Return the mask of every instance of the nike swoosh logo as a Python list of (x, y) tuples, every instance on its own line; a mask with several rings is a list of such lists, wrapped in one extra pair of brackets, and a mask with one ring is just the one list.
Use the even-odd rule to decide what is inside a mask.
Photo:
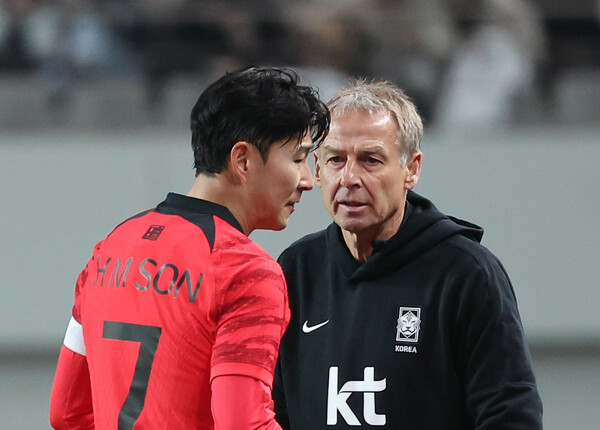
[(311, 326), (308, 325), (308, 320), (306, 320), (303, 325), (302, 330), (305, 333), (310, 333), (324, 326), (329, 323), (329, 320), (327, 320), (321, 323)]

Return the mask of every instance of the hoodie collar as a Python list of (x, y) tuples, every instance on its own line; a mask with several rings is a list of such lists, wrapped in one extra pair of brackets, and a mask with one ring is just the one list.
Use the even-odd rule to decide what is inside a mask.
[(453, 235), (462, 235), (479, 242), (483, 235), (483, 229), (473, 224), (454, 217), (447, 216), (438, 210), (432, 202), (412, 191), (408, 192), (405, 216), (397, 233), (388, 240), (373, 242), (373, 255), (365, 263), (361, 264), (354, 259), (347, 247), (340, 228), (337, 224), (333, 223), (326, 229), (327, 245), (337, 262), (339, 268), (349, 279), (358, 281), (380, 277), (403, 266), (444, 240)]

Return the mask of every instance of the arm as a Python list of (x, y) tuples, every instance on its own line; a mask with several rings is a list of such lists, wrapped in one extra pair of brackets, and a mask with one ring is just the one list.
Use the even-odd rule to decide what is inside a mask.
[(280, 429), (275, 420), (271, 395), (273, 376), (280, 340), (289, 320), (286, 285), (280, 267), (273, 261), (266, 264), (254, 263), (237, 275), (228, 286), (218, 313), (218, 321), (211, 363), (211, 387), (215, 396), (212, 400), (213, 417), (218, 429), (222, 430), (233, 429)]
[(247, 376), (228, 375), (216, 377), (212, 382), (212, 411), (215, 424), (215, 430), (237, 430), (242, 429), (265, 430), (281, 430), (280, 426), (274, 421), (273, 402), (271, 398), (271, 389), (261, 381)]
[(290, 428), (289, 418), (283, 385), (283, 382), (281, 366), (281, 358), (276, 367), (274, 379), (273, 390), (274, 410), (276, 415), (276, 419), (280, 426), (285, 430), (289, 430)]
[(524, 429), (535, 430), (542, 429), (542, 405), (538, 392), (529, 351), (527, 347), (514, 293), (508, 277), (499, 262), (493, 260), (490, 266), (483, 268), (483, 278), (479, 277), (475, 284), (478, 288), (472, 288), (466, 301), (463, 315), (469, 315), (460, 328), (462, 346), (460, 358), (465, 387), (467, 409), (477, 430), (492, 429)]
[(72, 318), (67, 329), (65, 340), (60, 352), (58, 362), (51, 393), (49, 418), (51, 426), (57, 430), (94, 430), (94, 423), (89, 372), (83, 344), (83, 335), (81, 325)]

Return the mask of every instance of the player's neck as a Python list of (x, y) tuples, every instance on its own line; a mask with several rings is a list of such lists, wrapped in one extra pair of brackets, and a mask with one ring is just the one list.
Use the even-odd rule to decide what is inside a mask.
[(222, 174), (218, 174), (214, 176), (199, 175), (196, 179), (187, 195), (192, 197), (209, 201), (226, 207), (236, 219), (242, 228), (244, 233), (248, 235), (253, 231), (253, 227), (248, 223), (247, 217), (246, 200), (242, 188), (231, 182), (232, 179)]

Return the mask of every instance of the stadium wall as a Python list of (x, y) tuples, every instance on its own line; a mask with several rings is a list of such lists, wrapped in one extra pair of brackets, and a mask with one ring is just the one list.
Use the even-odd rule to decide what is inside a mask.
[[(423, 145), (424, 159), (422, 176), (416, 191), (432, 199), (442, 211), (484, 226), (485, 232), (483, 243), (501, 259), (511, 276), (530, 343), (540, 345), (588, 345), (598, 349), (600, 334), (598, 247), (600, 240), (600, 170), (600, 128), (550, 128), (453, 134), (427, 133)], [(194, 178), (192, 155), (188, 134), (147, 130), (142, 132), (98, 133), (73, 132), (0, 134), (0, 274), (0, 316), (0, 351), (54, 350), (60, 345), (70, 313), (76, 277), (85, 264), (95, 243), (102, 238), (120, 221), (161, 201), (168, 191), (187, 192)], [(256, 232), (250, 235), (275, 257), (290, 243), (305, 233), (325, 227), (330, 222), (320, 200), (320, 193), (316, 190), (305, 194), (287, 229), (282, 232)]]

